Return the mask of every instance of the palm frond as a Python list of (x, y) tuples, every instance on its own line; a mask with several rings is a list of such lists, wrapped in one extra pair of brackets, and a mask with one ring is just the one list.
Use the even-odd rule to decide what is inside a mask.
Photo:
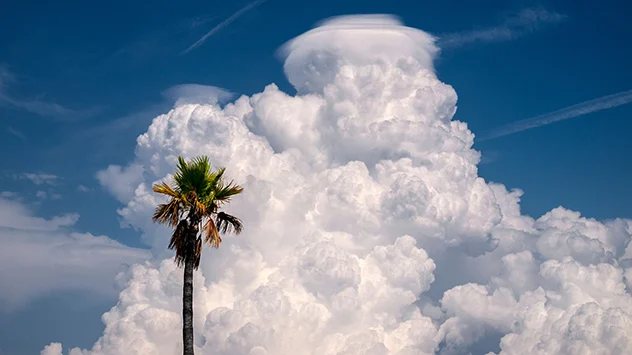
[(176, 265), (179, 266), (183, 265), (186, 255), (186, 243), (188, 235), (188, 220), (184, 219), (179, 222), (172, 235), (170, 241), (168, 248), (176, 251), (175, 260)]
[(212, 181), (209, 177), (211, 173), (211, 167), (208, 157), (196, 157), (187, 162), (181, 157), (179, 157), (176, 173), (174, 175), (174, 179), (178, 187), (185, 193), (195, 192), (199, 196), (204, 196), (207, 192)]
[(211, 246), (218, 248), (222, 240), (217, 227), (215, 223), (212, 218), (209, 218), (203, 228), (203, 232), (205, 236), (205, 242)]
[(232, 197), (242, 192), (243, 188), (232, 181), (225, 183), (224, 178), (226, 168), (212, 169), (208, 157), (202, 156), (187, 161), (179, 156), (173, 179), (175, 184), (171, 185), (164, 182), (154, 184), (152, 188), (154, 192), (170, 197), (170, 201), (157, 206), (153, 216), (153, 221), (170, 226), (174, 229), (168, 248), (176, 250), (175, 262), (180, 267), (186, 260), (193, 260), (195, 269), (199, 267), (203, 244), (206, 243), (217, 248), (222, 241), (221, 234), (229, 232), (240, 233), (243, 228), (242, 222), (236, 217), (223, 212), (219, 212), (219, 208), (225, 203), (229, 202)]
[(220, 203), (224, 203), (227, 202), (234, 196), (241, 193), (244, 189), (240, 186), (235, 184), (232, 180), (231, 182), (224, 186), (223, 184), (219, 185), (215, 193), (214, 200)]
[(177, 198), (181, 197), (181, 193), (168, 184), (164, 182), (163, 182), (152, 185), (152, 190), (157, 193)]
[(189, 167), (188, 169), (188, 164), (180, 155), (178, 158), (178, 163), (176, 167), (176, 171), (174, 175), (174, 180), (179, 188), (183, 191), (188, 191), (183, 188), (186, 184), (185, 175), (186, 177)]
[(221, 184), (226, 168), (219, 168), (218, 170), (210, 172), (209, 176), (208, 177), (210, 181), (208, 188), (210, 191), (208, 192), (215, 191), (220, 184)]
[(208, 214), (207, 211), (207, 206), (203, 203), (197, 199), (196, 199), (194, 203), (195, 203), (196, 212), (199, 213), (199, 216), (205, 216)]
[(233, 232), (236, 234), (240, 234), (243, 228), (243, 225), (240, 219), (236, 217), (223, 212), (219, 212), (216, 217), (217, 230), (223, 233), (229, 232)]
[(156, 222), (173, 227), (177, 226), (180, 220), (182, 212), (181, 205), (181, 201), (177, 198), (172, 198), (168, 203), (160, 204), (156, 209), (152, 218), (153, 221)]

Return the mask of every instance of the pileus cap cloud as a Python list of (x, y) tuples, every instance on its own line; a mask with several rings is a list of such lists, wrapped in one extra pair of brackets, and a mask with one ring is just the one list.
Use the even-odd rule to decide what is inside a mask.
[(337, 73), (337, 69), (346, 64), (358, 66), (373, 64), (379, 61), (386, 65), (397, 65), (402, 69), (413, 71), (423, 68), (432, 70), (434, 57), (438, 49), (434, 44), (434, 37), (422, 31), (404, 26), (396, 17), (389, 15), (366, 15), (362, 16), (340, 16), (321, 22), (318, 27), (288, 42), (282, 47), (281, 52), (285, 57), (284, 69), (289, 81), (300, 91), (309, 92), (320, 92), (332, 79)]
[[(251, 97), (244, 96), (223, 107), (215, 104), (183, 104), (156, 118), (146, 132), (137, 139), (136, 157), (127, 168), (109, 168), (100, 183), (109, 187), (108, 179), (130, 185), (114, 189), (126, 205), (119, 211), (125, 222), (143, 231), (146, 242), (162, 254), (170, 232), (151, 224), (151, 213), (159, 199), (151, 193), (150, 184), (169, 177), (178, 156), (209, 155), (213, 163), (227, 168), (246, 191), (233, 201), (230, 212), (243, 218), (246, 228), (239, 237), (226, 238), (220, 250), (208, 250), (197, 273), (194, 316), (198, 354), (259, 355), (462, 354), (475, 346), (504, 354), (535, 354), (544, 349), (556, 353), (593, 353), (609, 349), (628, 350), (632, 344), (631, 303), (624, 260), (629, 260), (630, 220), (599, 222), (559, 207), (537, 220), (521, 214), (519, 200), (522, 192), (487, 182), (478, 176), (479, 153), (472, 149), (474, 136), (464, 123), (453, 120), (457, 96), (451, 87), (439, 81), (431, 66), (436, 51), (431, 35), (404, 26), (390, 16), (357, 16), (329, 21), (286, 45), (285, 73), (300, 92), (294, 97), (271, 85)], [(173, 354), (180, 350), (181, 273), (169, 259), (158, 264), (137, 265), (120, 278), (125, 287), (118, 304), (103, 316), (106, 330), (91, 350), (72, 349), (70, 355)], [(144, 173), (131, 179), (122, 177), (133, 166)], [(596, 329), (586, 329), (586, 324), (598, 324)]]

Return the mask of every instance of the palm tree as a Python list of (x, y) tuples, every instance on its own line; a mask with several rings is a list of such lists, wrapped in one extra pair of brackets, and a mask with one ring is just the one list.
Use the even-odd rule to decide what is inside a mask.
[(193, 312), (193, 271), (198, 268), (200, 261), (203, 241), (217, 249), (222, 241), (220, 234), (231, 231), (237, 234), (242, 231), (242, 223), (238, 218), (220, 211), (220, 208), (234, 196), (242, 192), (243, 188), (231, 182), (225, 183), (224, 178), (225, 168), (215, 170), (211, 169), (208, 157), (197, 157), (187, 162), (180, 156), (173, 180), (175, 184), (170, 185), (164, 182), (153, 185), (153, 191), (169, 197), (169, 202), (158, 205), (153, 216), (153, 221), (166, 225), (174, 229), (168, 248), (175, 249), (175, 261), (178, 266), (184, 266), (183, 303), (183, 355), (194, 355)]

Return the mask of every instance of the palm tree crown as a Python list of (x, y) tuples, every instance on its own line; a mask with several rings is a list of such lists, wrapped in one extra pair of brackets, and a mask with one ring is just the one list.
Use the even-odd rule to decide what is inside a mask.
[[(227, 183), (222, 179), (226, 168), (212, 170), (208, 157), (197, 157), (188, 162), (179, 156), (173, 186), (163, 182), (153, 185), (154, 192), (168, 196), (170, 200), (165, 203), (158, 205), (153, 216), (153, 221), (175, 228), (168, 247), (176, 250), (175, 261), (180, 266), (184, 263), (186, 258), (193, 257), (194, 267), (198, 269), (202, 250), (202, 238), (208, 245), (218, 248), (222, 240), (220, 234), (231, 231), (237, 234), (242, 231), (242, 223), (238, 218), (221, 211), (219, 207), (228, 202), (234, 196), (242, 192), (243, 188), (231, 181)], [(187, 249), (188, 242), (195, 242), (195, 248)], [(194, 255), (187, 255), (187, 250), (192, 250)], [(189, 240), (193, 235), (196, 240)]]

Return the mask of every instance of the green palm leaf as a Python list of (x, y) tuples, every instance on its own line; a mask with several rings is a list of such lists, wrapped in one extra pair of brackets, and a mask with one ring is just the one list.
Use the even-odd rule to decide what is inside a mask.
[(226, 168), (212, 169), (209, 158), (205, 156), (200, 156), (187, 161), (180, 156), (173, 177), (173, 184), (162, 182), (153, 185), (153, 192), (169, 197), (169, 201), (157, 206), (153, 216), (153, 221), (165, 225), (174, 229), (170, 243), (168, 248), (176, 250), (176, 262), (182, 264), (187, 257), (187, 238), (194, 238), (191, 258), (196, 259), (196, 268), (200, 260), (202, 248), (197, 246), (199, 240), (210, 246), (219, 247), (222, 240), (221, 235), (229, 232), (240, 233), (243, 227), (242, 223), (238, 218), (220, 211), (221, 206), (229, 202), (231, 198), (243, 192), (243, 188), (232, 181), (228, 182), (224, 181)]

